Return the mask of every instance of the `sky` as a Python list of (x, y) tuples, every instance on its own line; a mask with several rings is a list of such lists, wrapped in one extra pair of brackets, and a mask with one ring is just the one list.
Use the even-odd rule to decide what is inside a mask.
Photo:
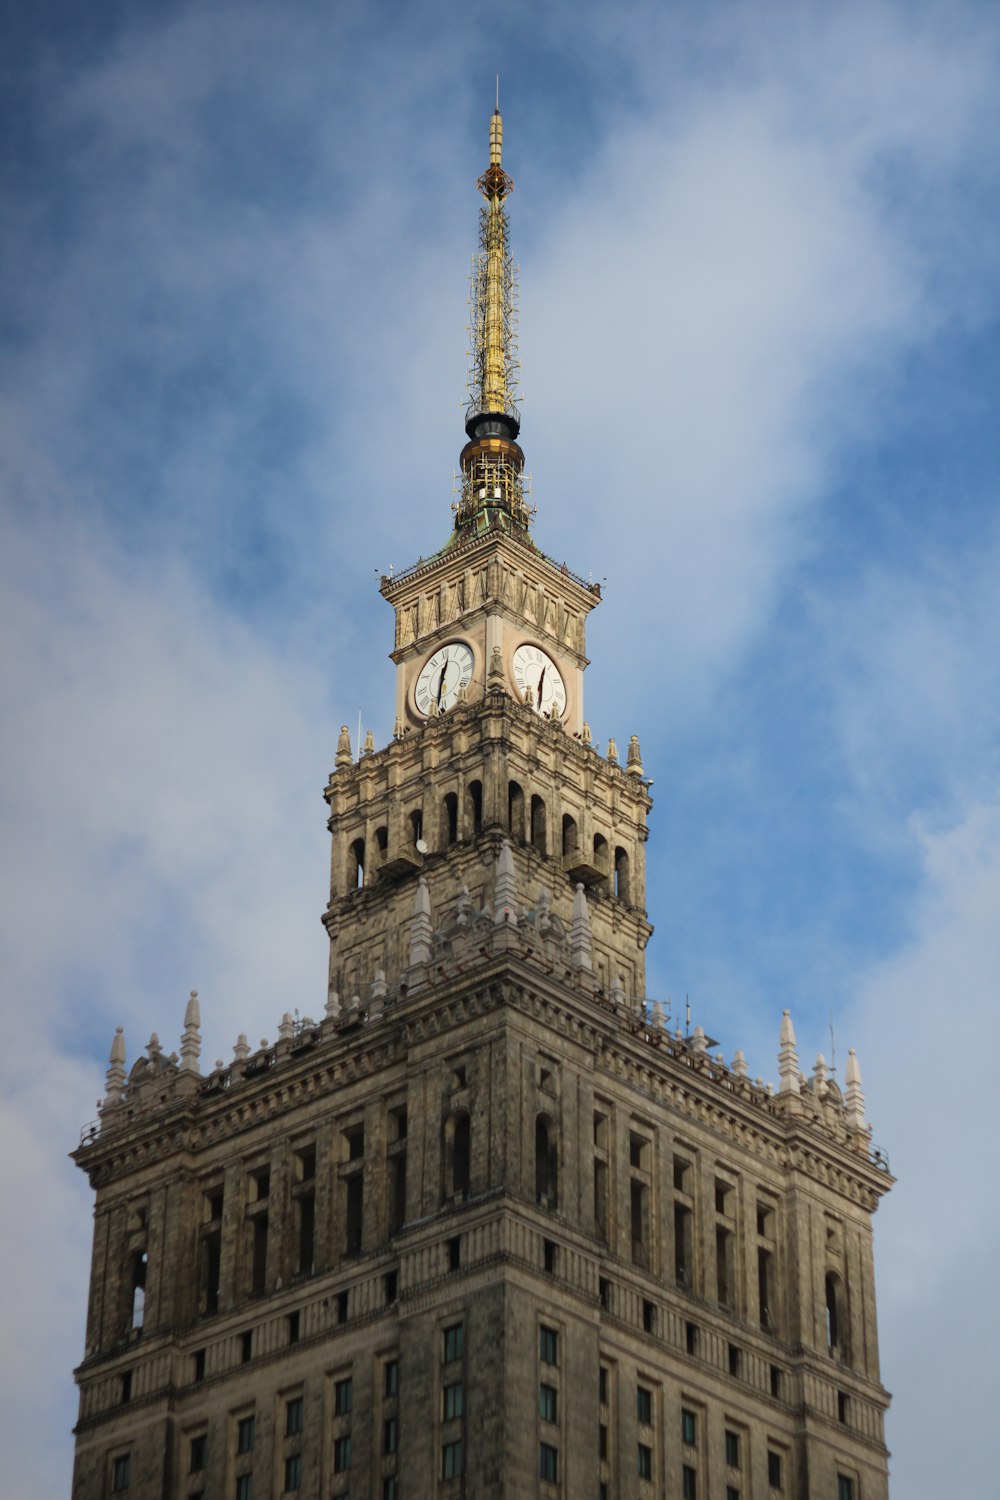
[(1000, 9), (989, 3), (668, 3), (434, 4), (13, 0), (0, 47), (0, 664), (6, 728), (0, 784), (3, 1049), (0, 1400), (0, 1500), (68, 1493), (88, 1276), (91, 1193), (67, 1155), (96, 1111), (114, 1027), (124, 1025), (130, 1064), (153, 1031), (175, 1049), (190, 988), (201, 993), (206, 1060), (228, 1056), (237, 1033), (271, 1038), (285, 1009), (318, 1014), (325, 998), (326, 784), (341, 722), (392, 734), (391, 618), (377, 576), (436, 550), (448, 536), (465, 392), (467, 285), (496, 72), (500, 74), (514, 252), (521, 268), (522, 433), (541, 548), (605, 588), (589, 624), (586, 714), (597, 743), (638, 733), (655, 800), (648, 856), (649, 988), (774, 1079), (781, 1010), (792, 1011), (803, 1065), (857, 1047), (874, 1135), (899, 1179), (874, 1221), (893, 1494), (913, 1500), (992, 1491), (1000, 1218), (995, 1060), (1000, 1050)]

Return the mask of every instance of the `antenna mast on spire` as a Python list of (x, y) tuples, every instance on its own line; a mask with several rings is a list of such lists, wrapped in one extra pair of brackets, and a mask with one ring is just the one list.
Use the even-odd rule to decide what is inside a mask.
[(517, 343), (517, 276), (509, 250), (509, 230), (505, 202), (515, 184), (502, 167), (502, 119), (499, 109), (499, 78), (497, 74), (497, 106), (489, 121), (489, 164), (476, 183), (485, 201), (480, 214), (479, 250), (473, 260), (470, 300), (470, 367), (465, 427), (470, 440), (461, 454), (462, 488), (454, 523), (458, 532), (479, 534), (495, 528), (526, 534), (530, 521), (523, 485), (524, 454), (516, 442), (521, 421), (517, 405), (519, 367)]

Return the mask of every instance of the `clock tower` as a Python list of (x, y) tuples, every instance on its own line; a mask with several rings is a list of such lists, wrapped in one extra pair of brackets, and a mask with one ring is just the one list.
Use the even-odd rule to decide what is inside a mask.
[(592, 971), (597, 989), (635, 996), (644, 993), (644, 950), (651, 932), (645, 913), (644, 848), (651, 802), (635, 737), (623, 767), (613, 740), (605, 757), (594, 748), (584, 713), (587, 614), (600, 602), (600, 588), (545, 555), (531, 539), (516, 395), (516, 280), (509, 249), (505, 201), (514, 185), (502, 165), (502, 122), (498, 109), (490, 120), (489, 164), (481, 177), (480, 245), (472, 273), (471, 365), (460, 485), (451, 534), (438, 553), (381, 581), (381, 591), (395, 611), (396, 717), (393, 743), (379, 753), (369, 744), (355, 763), (345, 727), (327, 794), (333, 840), (331, 898), (325, 920), (331, 939), (330, 986), (337, 1005), (366, 992), (376, 973), (397, 973), (405, 958), (400, 945), (414, 900), (410, 876), (423, 877), (431, 906), (451, 903), (460, 887), (481, 907), (502, 845), (515, 866), (515, 882), (569, 927), (575, 900), (585, 902), (592, 934)]

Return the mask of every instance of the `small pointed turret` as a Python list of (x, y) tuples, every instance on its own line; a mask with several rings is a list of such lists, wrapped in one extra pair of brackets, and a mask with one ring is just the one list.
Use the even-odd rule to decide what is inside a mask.
[(848, 1128), (861, 1132), (866, 1131), (865, 1112), (865, 1098), (862, 1089), (861, 1073), (855, 1050), (851, 1048), (848, 1052), (845, 1077), (846, 1088), (845, 1099), (847, 1122)]
[(433, 934), (430, 899), (426, 879), (421, 875), (418, 881), (414, 902), (412, 925), (410, 930), (409, 963), (410, 970), (418, 970), (430, 962), (432, 950), (432, 940)]
[(123, 1027), (118, 1026), (115, 1031), (109, 1054), (109, 1065), (106, 1075), (106, 1093), (103, 1108), (118, 1106), (122, 1102), (127, 1075), (125, 1066), (126, 1054)]
[(640, 778), (644, 776), (644, 771), (638, 737), (634, 734), (630, 736), (627, 754), (627, 774), (636, 776)]
[(353, 760), (349, 729), (348, 725), (343, 725), (340, 730), (335, 759), (335, 768), (339, 769), (352, 766)]
[(779, 1062), (779, 1093), (783, 1095), (790, 1094), (798, 1095), (800, 1091), (799, 1061), (796, 1049), (796, 1039), (790, 1013), (786, 1008), (783, 1013), (780, 1031)]
[(577, 882), (573, 903), (570, 933), (570, 959), (574, 967), (589, 970), (593, 968), (590, 915), (584, 885)]
[(607, 753), (607, 759), (609, 764), (617, 766), (619, 762), (617, 742), (614, 737), (610, 737), (608, 742)]
[(198, 1061), (201, 1049), (200, 1024), (200, 1008), (197, 990), (191, 990), (185, 1011), (184, 1028), (180, 1050), (181, 1061), (180, 1066), (183, 1072), (198, 1073)]
[(498, 857), (494, 898), (494, 925), (517, 924), (517, 894), (515, 870), (512, 850), (510, 844), (505, 840)]

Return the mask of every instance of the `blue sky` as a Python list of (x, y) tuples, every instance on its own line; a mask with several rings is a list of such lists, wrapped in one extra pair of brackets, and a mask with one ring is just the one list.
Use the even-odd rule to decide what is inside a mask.
[[(208, 1058), (227, 1055), (237, 1032), (271, 1036), (282, 1010), (319, 1011), (324, 990), (325, 783), (341, 723), (363, 718), (383, 743), (392, 729), (391, 619), (375, 575), (435, 549), (447, 534), (464, 396), (466, 291), (494, 75), (499, 70), (522, 302), (523, 429), (541, 547), (608, 585), (590, 627), (587, 714), (597, 742), (638, 732), (656, 796), (649, 856), (650, 994), (691, 999), (696, 1020), (771, 1078), (781, 1009), (792, 1009), (805, 1068), (835, 1029), (838, 1060), (857, 1045), (874, 1129), (901, 1180), (875, 1219), (884, 1381), (895, 1394), (889, 1429), (895, 1493), (916, 1500), (989, 1490), (996, 1391), (997, 1113), (989, 1068), (1000, 1044), (1000, 508), (1000, 255), (1000, 13), (990, 4), (485, 6), (296, 4), (53, 4), (10, 9), (5, 40), (0, 418), (5, 737), (3, 795), (4, 1176), (24, 1213), (4, 1216), (3, 1269), (30, 1292), (8, 1301), (0, 1376), (7, 1498), (67, 1491), (75, 1401), (69, 1372), (83, 1350), (89, 1196), (64, 1156), (95, 1109), (114, 1025), (125, 1024), (130, 1060), (154, 1028), (171, 1049), (191, 986), (201, 990)], [(941, 1381), (963, 1361), (975, 1379)]]

